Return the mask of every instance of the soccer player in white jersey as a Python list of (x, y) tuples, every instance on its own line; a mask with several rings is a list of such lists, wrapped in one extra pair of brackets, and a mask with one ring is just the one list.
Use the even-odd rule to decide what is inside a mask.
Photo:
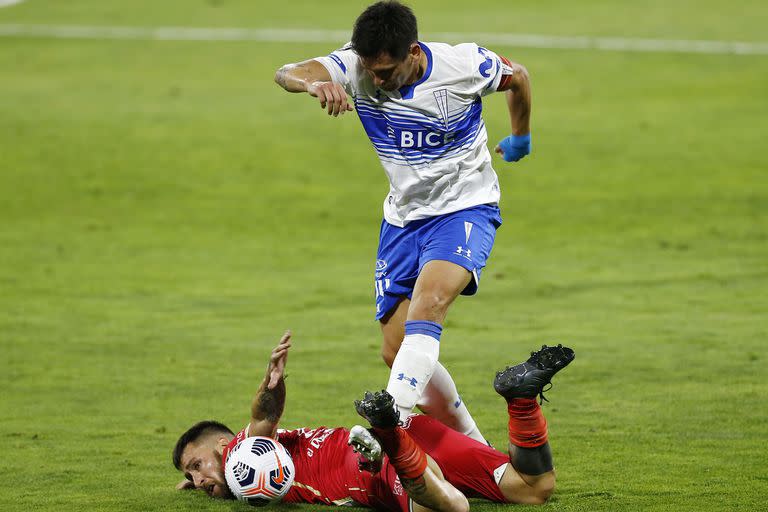
[(368, 7), (355, 22), (351, 43), (329, 55), (281, 67), (274, 80), (288, 92), (305, 92), (318, 99), (321, 107), (334, 117), (355, 109), (389, 179), (390, 189), (385, 200), (375, 272), (376, 319), (380, 321), (383, 335), (382, 357), (391, 368), (387, 391), (393, 396), (401, 418), (406, 418), (416, 406), (458, 431), (484, 441), (446, 369), (438, 361), (440, 334), (449, 306), (459, 294), (472, 295), (477, 291), (481, 271), (490, 253), (501, 218), (498, 207), (500, 190), (487, 145), (487, 134), (481, 114), (483, 97), (495, 91), (505, 91), (512, 132), (494, 148), (507, 161), (516, 161), (530, 153), (530, 85), (526, 68), (474, 43), (455, 45), (419, 41), (416, 19), (411, 9), (395, 1), (382, 1)]

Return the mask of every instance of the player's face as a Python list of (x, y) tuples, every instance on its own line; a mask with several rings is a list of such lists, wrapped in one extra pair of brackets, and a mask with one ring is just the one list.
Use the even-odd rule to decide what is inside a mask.
[(404, 59), (399, 61), (393, 58), (387, 53), (383, 53), (375, 58), (361, 58), (360, 60), (364, 68), (371, 77), (373, 83), (376, 87), (386, 91), (393, 91), (398, 89), (407, 84), (413, 83), (418, 79), (420, 63), (422, 54), (420, 46), (415, 43), (411, 47), (411, 49)]
[[(194, 484), (195, 488), (204, 490), (209, 496), (219, 498), (232, 498), (231, 494), (225, 480), (221, 465), (221, 445), (215, 438), (213, 442), (190, 443), (186, 446), (181, 457), (181, 468), (186, 478)], [(224, 446), (226, 446), (226, 439), (224, 439)]]

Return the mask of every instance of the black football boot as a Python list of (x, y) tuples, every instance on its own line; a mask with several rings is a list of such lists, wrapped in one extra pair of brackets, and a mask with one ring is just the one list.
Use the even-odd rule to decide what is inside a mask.
[(546, 399), (543, 394), (545, 385), (550, 384), (553, 376), (559, 371), (564, 368), (574, 359), (575, 355), (572, 349), (559, 345), (555, 347), (549, 347), (544, 344), (540, 350), (532, 352), (530, 358), (526, 361), (498, 372), (494, 380), (494, 390), (508, 400), (515, 398), (534, 398), (539, 394), (542, 402)]

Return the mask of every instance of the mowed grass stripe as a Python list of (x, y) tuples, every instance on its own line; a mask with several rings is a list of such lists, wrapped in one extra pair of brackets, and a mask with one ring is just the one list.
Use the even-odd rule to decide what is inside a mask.
[[(349, 40), (350, 32), (346, 30), (334, 30), (267, 28), (148, 27), (71, 25), (49, 25), (3, 24), (0, 28), (0, 37), (40, 37), (60, 39), (112, 39), (218, 41), (253, 41), (295, 43), (345, 42)], [(736, 41), (656, 39), (576, 36), (558, 36), (531, 34), (437, 32), (425, 34), (424, 40), (437, 40), (457, 43), (471, 41), (508, 46), (545, 49), (567, 49), (609, 51), (709, 54), (768, 55), (768, 43), (759, 43)]]

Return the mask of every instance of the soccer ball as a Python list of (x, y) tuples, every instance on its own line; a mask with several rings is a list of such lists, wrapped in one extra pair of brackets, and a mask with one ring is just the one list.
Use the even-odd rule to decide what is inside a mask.
[(289, 453), (280, 443), (269, 437), (248, 437), (236, 445), (230, 452), (225, 463), (225, 477), (229, 488), (238, 500), (245, 501), (252, 505), (261, 506), (280, 500), (288, 491), (294, 480), (295, 470), (294, 465)]

